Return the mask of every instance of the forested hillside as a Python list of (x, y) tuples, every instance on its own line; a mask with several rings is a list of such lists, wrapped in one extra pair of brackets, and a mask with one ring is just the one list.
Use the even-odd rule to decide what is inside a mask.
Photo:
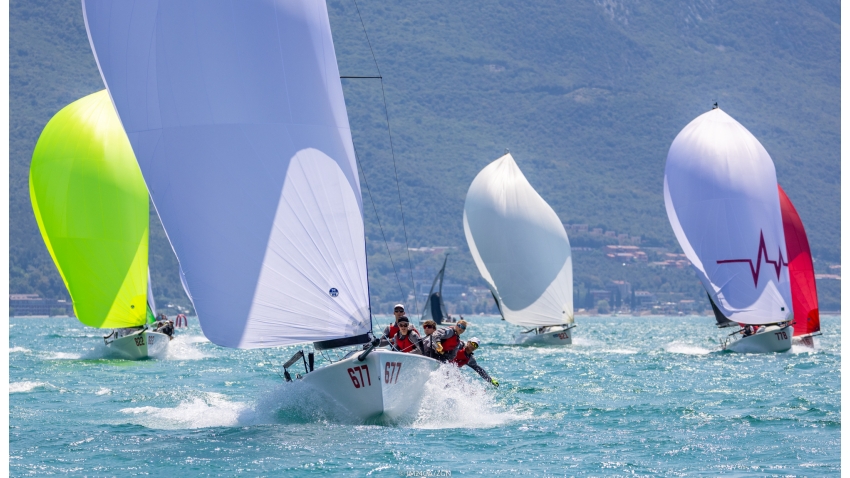
[[(840, 3), (836, 1), (719, 2), (707, 0), (539, 2), (358, 0), (328, 0), (341, 76), (376, 76), (375, 55), (384, 82), (362, 79), (342, 79), (355, 144), (361, 163), (372, 294), (377, 303), (391, 302), (412, 288), (395, 175), (397, 171), (409, 247), (456, 246), (446, 279), (464, 285), (483, 285), (469, 255), (461, 226), (465, 192), (477, 172), (509, 148), (531, 183), (564, 221), (641, 237), (643, 244), (679, 250), (665, 214), (662, 193), (664, 163), (671, 140), (689, 122), (716, 102), (758, 137), (773, 158), (779, 180), (806, 224), (817, 267), (840, 261)], [(30, 0), (10, 3), (10, 288), (13, 293), (36, 292), (49, 298), (67, 295), (40, 238), (29, 204), (27, 181), (30, 156), (42, 127), (63, 106), (103, 86), (88, 45), (79, 0)], [(151, 262), (157, 300), (187, 304), (177, 276), (176, 261), (154, 214)], [(574, 262), (577, 289), (619, 278), (577, 253)], [(415, 252), (410, 254), (414, 267), (431, 273), (441, 258)], [(671, 279), (683, 283), (677, 287), (699, 297), (699, 286), (692, 274), (674, 274)], [(399, 279), (395, 276), (377, 217), (387, 238)], [(385, 94), (392, 135), (390, 147), (382, 90)]]

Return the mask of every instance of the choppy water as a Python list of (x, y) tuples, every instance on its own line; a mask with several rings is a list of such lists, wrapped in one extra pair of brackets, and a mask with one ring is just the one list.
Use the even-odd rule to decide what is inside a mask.
[(532, 348), (509, 345), (517, 328), (494, 318), (474, 317), (468, 334), (482, 339), (478, 362), (503, 383), (498, 390), (488, 386), (471, 370), (461, 369), (462, 380), (435, 377), (429, 385), (430, 399), (417, 414), (399, 426), (368, 426), (350, 422), (342, 411), (300, 384), (282, 384), (278, 367), (296, 348), (248, 351), (219, 348), (204, 339), (194, 317), (161, 359), (133, 362), (109, 357), (98, 332), (71, 319), (10, 319), (10, 468), (13, 475), (128, 476), (298, 476), (311, 474), (365, 476), (530, 475), (728, 475), (837, 476), (840, 472), (840, 318), (822, 318), (824, 336), (818, 337), (815, 350), (796, 347), (784, 354), (748, 355), (715, 352), (723, 332), (714, 327), (712, 318), (578, 318), (574, 346), (559, 348)]

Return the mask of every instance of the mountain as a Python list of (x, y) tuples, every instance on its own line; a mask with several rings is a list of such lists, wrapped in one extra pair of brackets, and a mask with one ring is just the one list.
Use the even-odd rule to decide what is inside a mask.
[[(580, 2), (503, 2), (494, 0), (417, 2), (332, 0), (328, 3), (340, 71), (342, 76), (375, 76), (379, 65), (382, 79), (342, 79), (355, 145), (361, 165), (373, 302), (385, 307), (410, 291), (412, 273), (426, 277), (440, 259), (404, 247), (455, 246), (445, 280), (466, 285), (483, 285), (471, 260), (463, 235), (462, 212), (466, 190), (477, 172), (509, 148), (529, 181), (567, 224), (582, 224), (641, 238), (642, 243), (679, 252), (664, 209), (662, 190), (664, 165), (670, 142), (686, 124), (717, 102), (761, 141), (776, 163), (777, 177), (797, 208), (807, 228), (817, 267), (840, 261), (840, 3), (836, 1), (721, 2), (706, 0), (641, 2), (636, 0)], [(30, 155), (43, 125), (63, 106), (103, 87), (87, 41), (79, 1), (32, 1), (10, 3), (10, 291), (58, 298), (66, 293), (40, 238), (29, 204), (27, 179)], [(186, 304), (177, 276), (177, 264), (154, 214), (152, 218), (152, 270), (157, 300)], [(574, 261), (577, 289), (620, 277), (600, 274), (598, 259), (582, 262), (579, 254)], [(694, 275), (645, 272), (654, 281), (684, 281), (673, 288), (699, 299), (699, 286)]]

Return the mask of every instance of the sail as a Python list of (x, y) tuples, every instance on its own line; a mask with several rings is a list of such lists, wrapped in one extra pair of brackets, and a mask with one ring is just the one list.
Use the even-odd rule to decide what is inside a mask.
[(573, 283), (571, 250), (566, 232), (556, 213), (531, 186), (509, 153), (485, 167), (474, 179), (466, 195), (463, 221), (465, 235), (474, 260), (482, 276), (491, 288), (504, 318), (515, 324), (529, 326), (555, 325), (573, 322)]
[(99, 68), (135, 152), (156, 209), (181, 266), (182, 275), (205, 335), (217, 345), (242, 348), (266, 347), (364, 336), (371, 329), (361, 194), (353, 148), (325, 2), (306, 0), (251, 2), (168, 0), (83, 0), (83, 11), (90, 42)]
[(794, 206), (782, 188), (778, 186), (779, 197), (786, 245), (788, 256), (788, 266), (791, 292), (794, 314), (794, 336), (810, 335), (820, 331), (819, 313), (816, 282), (812, 258), (806, 233), (801, 220)]
[(665, 168), (664, 197), (669, 220), (680, 244), (713, 302), (724, 317), (735, 322), (749, 324), (765, 324), (783, 322), (792, 317), (787, 257), (773, 162), (765, 149), (749, 131), (720, 109), (716, 108), (696, 118), (679, 133), (670, 147)]
[(708, 295), (708, 299), (712, 308), (718, 327), (723, 328), (727, 327), (738, 326), (738, 323), (732, 321), (725, 317), (719, 309), (712, 299), (710, 295)]
[(147, 189), (130, 145), (105, 89), (76, 101), (58, 112), (45, 126), (34, 150), (30, 170), (29, 184), (32, 207), (42, 237), (72, 299), (76, 317), (86, 325), (103, 328), (119, 328), (139, 326), (146, 322), (149, 218), (149, 202)]
[(442, 288), (448, 253), (440, 270), (432, 283), (426, 302), (423, 308), (421, 322), (428, 320), (434, 320), (437, 324), (441, 324), (444, 318), (448, 317), (445, 305), (442, 298)]
[(148, 266), (147, 281), (147, 322), (152, 323), (156, 321), (156, 306), (154, 296), (152, 289), (152, 282), (150, 273), (150, 269)]

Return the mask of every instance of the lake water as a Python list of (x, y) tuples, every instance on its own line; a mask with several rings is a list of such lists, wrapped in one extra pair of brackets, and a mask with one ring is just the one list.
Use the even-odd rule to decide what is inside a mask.
[(347, 422), (342, 412), (299, 383), (282, 383), (280, 366), (296, 349), (236, 350), (217, 347), (204, 338), (195, 318), (178, 335), (165, 358), (134, 362), (109, 357), (99, 330), (85, 327), (72, 318), (10, 318), (10, 468), (12, 475), (127, 476), (401, 476), (524, 475), (533, 476), (718, 475), (837, 476), (840, 472), (840, 317), (822, 317), (824, 335), (817, 338), (815, 350), (795, 346), (789, 353), (748, 355), (716, 352), (724, 334), (709, 317), (579, 317), (572, 347), (522, 347), (510, 345), (518, 328), (493, 317), (474, 317), (465, 337), (478, 336), (483, 344), (475, 358), (503, 385), (496, 390), (467, 368), (449, 380), (437, 373), (428, 384), (429, 396), (418, 413), (395, 426), (374, 426)]

